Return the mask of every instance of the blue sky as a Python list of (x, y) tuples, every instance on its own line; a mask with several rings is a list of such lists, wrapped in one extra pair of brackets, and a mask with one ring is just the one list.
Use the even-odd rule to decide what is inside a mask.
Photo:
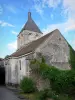
[(57, 28), (58, 28), (63, 35), (75, 50), (75, 0), (11, 0), (13, 1), (7, 0), (0, 0), (0, 57), (4, 57), (12, 53), (16, 50), (17, 46), (17, 36), (19, 33), (24, 24), (26, 23), (28, 15), (27, 17), (27, 15), (29, 10), (31, 11), (32, 15), (32, 17), (43, 33), (46, 34)]

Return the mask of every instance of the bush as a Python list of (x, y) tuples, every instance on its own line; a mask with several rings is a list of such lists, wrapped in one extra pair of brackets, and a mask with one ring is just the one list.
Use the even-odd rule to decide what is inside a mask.
[(61, 73), (57, 76), (56, 81), (52, 84), (52, 88), (56, 90), (57, 92), (62, 93), (66, 93), (72, 95), (74, 95), (75, 93), (75, 71), (74, 70), (71, 70), (67, 71), (61, 71)]
[(30, 93), (35, 91), (36, 89), (35, 85), (32, 79), (27, 77), (24, 77), (22, 81), (21, 79), (20, 86), (21, 90), (22, 89), (24, 93)]

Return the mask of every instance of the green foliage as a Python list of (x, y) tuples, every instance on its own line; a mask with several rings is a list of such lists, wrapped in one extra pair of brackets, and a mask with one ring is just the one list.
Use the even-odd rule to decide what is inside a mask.
[(37, 60), (35, 59), (33, 60), (31, 60), (30, 64), (35, 64)]
[(52, 89), (60, 93), (66, 93), (74, 95), (75, 93), (75, 71), (71, 70), (69, 70), (63, 71), (53, 67), (51, 67), (43, 63), (41, 63), (40, 66), (40, 75), (44, 78), (46, 78), (50, 80), (50, 82)]
[(31, 61), (30, 64), (30, 68), (33, 74), (34, 73), (38, 73), (39, 71), (39, 66), (40, 62), (35, 59)]
[(42, 55), (41, 61), (42, 59), (42, 63), (45, 63), (45, 60), (43, 56)]
[(58, 98), (57, 100), (74, 100), (74, 98), (66, 94), (60, 94), (59, 93)]
[(69, 44), (70, 52), (70, 57), (69, 62), (71, 66), (71, 68), (75, 69), (75, 52), (71, 46)]
[(50, 80), (55, 80), (57, 74), (58, 75), (60, 72), (60, 70), (59, 70), (53, 66), (48, 66), (48, 65), (44, 63), (40, 63), (40, 65), (39, 69), (40, 73), (42, 76), (42, 77), (47, 78)]
[(70, 96), (66, 94), (57, 94), (56, 92), (49, 89), (47, 90), (45, 90), (38, 92), (36, 98), (35, 96), (35, 100), (48, 100), (49, 97), (51, 100), (75, 100), (74, 97)]
[(36, 89), (35, 85), (32, 79), (27, 77), (24, 77), (22, 81), (21, 79), (20, 86), (21, 90), (22, 89), (24, 93), (30, 93), (35, 91)]
[(73, 95), (75, 94), (75, 71), (71, 70), (69, 71), (61, 71), (61, 73), (56, 76), (56, 81), (55, 79), (52, 83), (52, 89), (55, 90), (60, 93), (64, 93), (68, 94)]
[(49, 89), (47, 89), (43, 91), (46, 96), (46, 98), (52, 98), (54, 100), (58, 100), (58, 95), (55, 93), (56, 92)]
[(5, 59), (9, 57), (9, 55), (7, 55), (6, 54)]
[(60, 70), (52, 66), (47, 65), (46, 63), (41, 62), (37, 64), (39, 64), (39, 68), (38, 66), (39, 70), (38, 70), (40, 75), (44, 78), (49, 80), (50, 82), (50, 83), (52, 90), (54, 90), (59, 93), (64, 93), (68, 94), (73, 95), (75, 94), (75, 70)]
[[(58, 94), (54, 91), (47, 89), (49, 90), (38, 91), (40, 92), (29, 93), (25, 93), (24, 95), (27, 100), (75, 100), (75, 97), (70, 96), (66, 94)], [(23, 94), (22, 93), (22, 95), (23, 95)]]
[(46, 100), (47, 95), (46, 94), (44, 91), (40, 91), (38, 94), (38, 100)]
[(47, 100), (47, 98), (50, 98), (52, 100), (58, 100), (58, 96), (54, 93), (56, 92), (52, 92), (51, 90), (47, 89), (42, 91), (39, 91), (37, 94), (36, 100)]

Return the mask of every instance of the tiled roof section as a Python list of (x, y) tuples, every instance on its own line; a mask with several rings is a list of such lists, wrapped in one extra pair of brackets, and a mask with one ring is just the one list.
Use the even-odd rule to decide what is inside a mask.
[(29, 53), (33, 51), (42, 43), (51, 35), (53, 34), (51, 33), (55, 33), (53, 32), (57, 31), (57, 29), (47, 34), (36, 40), (31, 42), (30, 44), (18, 50), (14, 53), (11, 55), (9, 56), (12, 57), (16, 57)]
[(22, 29), (20, 33), (24, 30), (29, 30), (35, 32), (42, 33), (40, 30), (31, 17), (31, 12), (28, 12), (28, 20)]

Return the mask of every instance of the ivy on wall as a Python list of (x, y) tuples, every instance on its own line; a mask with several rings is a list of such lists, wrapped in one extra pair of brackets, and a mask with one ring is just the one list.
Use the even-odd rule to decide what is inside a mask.
[(72, 69), (75, 69), (75, 52), (71, 46), (69, 44), (70, 52), (70, 57), (69, 62), (71, 66)]
[[(54, 67), (55, 66), (50, 66), (45, 63), (44, 58), (42, 58), (40, 63), (38, 60), (36, 60), (32, 61), (31, 64), (32, 65), (36, 64), (36, 65), (33, 70), (33, 66), (30, 68), (32, 69), (34, 73), (36, 69), (38, 71), (40, 76), (44, 79), (48, 79), (50, 82), (50, 83), (52, 90), (53, 90), (59, 93), (64, 93), (74, 95), (75, 93), (75, 70), (71, 69), (72, 70), (60, 70)], [(73, 52), (72, 50), (71, 53)], [(38, 67), (36, 66), (39, 65)], [(73, 64), (72, 66), (74, 66)]]

